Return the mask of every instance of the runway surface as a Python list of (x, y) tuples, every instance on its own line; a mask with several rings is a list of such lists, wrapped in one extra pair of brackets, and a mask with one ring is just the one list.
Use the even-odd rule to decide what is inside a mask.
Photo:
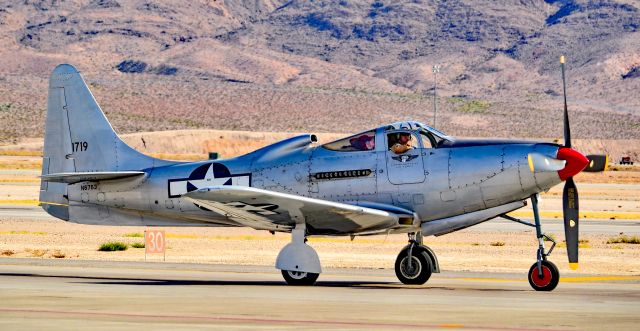
[(0, 329), (158, 329), (301, 329), (413, 329), (535, 330), (634, 329), (640, 321), (640, 276), (576, 276), (564, 278), (554, 292), (536, 292), (531, 290), (524, 274), (449, 272), (437, 274), (424, 286), (405, 286), (398, 283), (392, 270), (338, 269), (325, 270), (315, 287), (293, 287), (285, 285), (277, 271), (269, 267), (218, 265), (25, 259), (0, 258)]
[[(580, 224), (580, 232), (584, 234), (610, 234), (615, 235), (620, 233), (631, 234), (640, 234), (640, 220), (583, 220)], [(55, 220), (52, 216), (48, 215), (40, 206), (22, 205), (0, 204), (0, 218), (10, 218), (42, 219)], [(530, 231), (531, 228), (514, 222), (501, 219), (494, 219), (471, 228), (475, 231), (486, 231), (490, 232), (497, 231), (508, 231), (512, 232), (523, 231)], [(542, 223), (545, 231), (561, 233), (564, 231), (562, 220), (556, 219), (547, 219), (543, 218)]]

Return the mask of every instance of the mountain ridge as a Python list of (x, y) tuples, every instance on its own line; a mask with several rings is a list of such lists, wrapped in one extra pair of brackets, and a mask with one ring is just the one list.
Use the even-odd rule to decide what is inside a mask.
[(116, 129), (125, 133), (140, 130), (205, 128), (284, 131), (353, 132), (394, 120), (411, 119), (431, 122), (433, 103), (433, 64), (442, 66), (438, 78), (439, 128), (452, 135), (515, 137), (561, 137), (561, 91), (558, 58), (562, 53), (568, 57), (568, 89), (574, 135), (583, 138), (640, 138), (640, 99), (635, 96), (640, 86), (640, 5), (638, 1), (529, 0), (488, 3), (474, 0), (452, 1), (189, 1), (50, 0), (44, 1), (0, 2), (0, 40), (5, 46), (0, 52), (0, 143), (41, 135), (44, 119), (46, 78), (56, 63), (69, 62), (79, 67)]

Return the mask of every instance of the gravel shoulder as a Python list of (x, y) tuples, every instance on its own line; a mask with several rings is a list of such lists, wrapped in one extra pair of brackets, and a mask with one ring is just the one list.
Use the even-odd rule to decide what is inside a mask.
[[(0, 252), (3, 256), (19, 258), (50, 259), (61, 258), (68, 259), (118, 261), (145, 261), (144, 250), (130, 247), (125, 251), (111, 252), (101, 252), (96, 249), (104, 242), (119, 241), (130, 245), (144, 240), (141, 236), (145, 228), (138, 227), (87, 226), (52, 219), (38, 220), (6, 218), (0, 220)], [(289, 234), (272, 235), (267, 232), (243, 228), (165, 228), (167, 235), (167, 245), (166, 262), (255, 265), (274, 265), (278, 251), (289, 242)], [(427, 238), (425, 243), (434, 249), (444, 270), (457, 271), (526, 271), (535, 259), (536, 240), (532, 230), (523, 226), (522, 231), (476, 231), (472, 228), (444, 236)], [(392, 268), (397, 254), (406, 243), (405, 235), (389, 235), (391, 236), (357, 237), (353, 242), (347, 237), (311, 237), (309, 243), (316, 248), (325, 267), (360, 268)], [(626, 244), (606, 244), (612, 235), (588, 234), (582, 236), (581, 264), (580, 273), (593, 274), (632, 275), (640, 274), (640, 245)], [(560, 233), (553, 233), (560, 243), (551, 258), (563, 272), (572, 273), (568, 267)], [(163, 260), (163, 256), (149, 255), (148, 260)]]

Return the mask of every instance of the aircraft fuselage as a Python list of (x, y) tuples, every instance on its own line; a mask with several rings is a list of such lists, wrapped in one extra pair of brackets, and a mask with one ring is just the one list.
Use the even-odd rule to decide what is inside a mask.
[[(202, 187), (225, 185), (250, 186), (267, 190), (338, 202), (354, 204), (394, 206), (415, 212), (422, 222), (445, 218), (503, 205), (515, 201), (523, 200), (536, 193), (547, 190), (562, 181), (554, 172), (533, 173), (529, 168), (527, 158), (531, 151), (555, 156), (558, 145), (545, 143), (496, 141), (456, 141), (437, 147), (425, 146), (421, 143), (399, 156), (385, 147), (387, 143), (379, 143), (373, 151), (332, 151), (321, 145), (296, 143), (294, 138), (293, 146), (277, 146), (231, 159), (169, 164), (144, 170), (148, 175), (135, 181), (83, 182), (68, 186), (70, 204), (87, 206), (87, 214), (104, 216), (103, 220), (76, 215), (71, 221), (94, 224), (112, 223), (124, 225), (221, 226), (235, 226), (239, 224), (224, 216), (179, 196)], [(252, 213), (269, 213), (273, 206), (252, 205), (251, 201), (237, 201)], [(310, 234), (338, 234), (333, 230), (328, 233), (311, 225), (309, 229)], [(375, 132), (377, 141), (385, 142), (385, 130), (379, 129)], [(345, 228), (343, 234), (358, 231)], [(131, 217), (132, 212), (140, 217)]]

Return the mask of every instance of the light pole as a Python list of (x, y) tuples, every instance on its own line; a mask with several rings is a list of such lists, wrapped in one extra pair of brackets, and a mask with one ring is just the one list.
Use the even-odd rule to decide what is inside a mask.
[(436, 128), (437, 112), (437, 75), (440, 71), (440, 65), (435, 65), (431, 68), (434, 74), (434, 97), (433, 101), (434, 106), (433, 127)]

